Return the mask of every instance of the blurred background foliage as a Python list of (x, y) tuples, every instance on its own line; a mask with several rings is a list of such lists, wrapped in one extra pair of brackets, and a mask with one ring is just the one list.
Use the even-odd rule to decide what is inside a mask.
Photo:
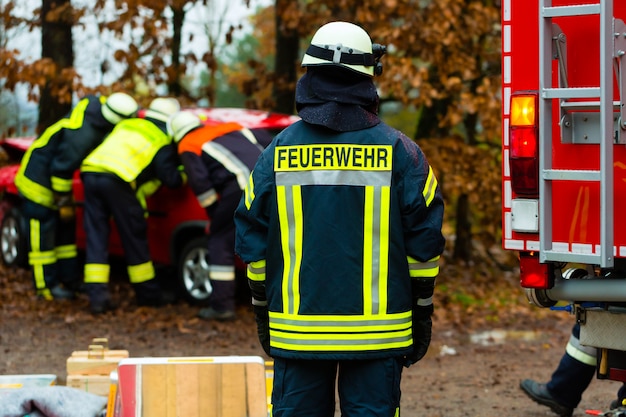
[[(444, 231), (448, 240), (442, 276), (458, 274), (470, 284), (484, 279), (491, 283), (516, 268), (514, 254), (501, 250), (501, 191), (500, 2), (495, 0), (341, 0), (327, 1), (295, 0), (236, 0), (220, 3), (215, 0), (100, 0), (90, 1), (50, 0), (16, 1), (0, 2), (0, 114), (0, 130), (3, 136), (24, 134), (26, 129), (13, 109), (18, 90), (38, 106), (37, 132), (62, 117), (76, 98), (88, 93), (130, 92), (145, 106), (155, 95), (175, 95), (186, 106), (237, 106), (294, 114), (294, 89), (301, 72), (300, 59), (312, 35), (320, 25), (333, 20), (349, 20), (366, 28), (375, 43), (387, 44), (383, 74), (375, 79), (381, 99), (380, 113), (384, 120), (413, 138), (424, 150), (439, 180), (447, 205)], [(40, 56), (32, 56), (32, 44), (16, 44), (15, 40), (29, 33), (41, 33)], [(89, 71), (81, 70), (81, 66), (89, 65)], [(506, 279), (515, 286), (514, 277)]]

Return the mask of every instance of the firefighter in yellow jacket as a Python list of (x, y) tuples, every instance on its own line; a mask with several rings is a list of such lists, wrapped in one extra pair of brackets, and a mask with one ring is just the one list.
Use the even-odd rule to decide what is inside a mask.
[(82, 161), (105, 137), (117, 123), (136, 114), (138, 106), (135, 100), (127, 94), (118, 92), (107, 96), (87, 96), (80, 100), (68, 115), (45, 130), (33, 143), (24, 156), (15, 179), (16, 185), (23, 199), (22, 212), (28, 222), (29, 236), (29, 258), (37, 294), (44, 299), (71, 299), (81, 284), (75, 236), (76, 232), (73, 203), (72, 182), (75, 171), (79, 168)]
[(434, 172), (417, 144), (377, 118), (378, 97), (372, 76), (381, 72), (380, 59), (386, 48), (372, 43), (368, 34), (361, 27), (345, 22), (332, 22), (321, 27), (314, 35), (301, 64), (308, 69), (296, 86), (296, 107), (301, 119), (277, 135), (257, 161), (235, 214), (236, 252), (247, 265), (259, 338), (265, 351), (274, 358), (274, 384), (272, 394), (273, 417), (334, 417), (336, 380), (342, 417), (391, 417), (399, 415), (401, 371), (424, 357), (431, 339), (434, 283), (439, 270), (438, 261), (445, 245), (442, 233), (443, 201)]
[(111, 133), (84, 161), (81, 167), (81, 175), (84, 185), (85, 198), (84, 209), (84, 229), (87, 236), (84, 275), (84, 287), (90, 301), (90, 309), (93, 314), (100, 314), (114, 308), (108, 288), (110, 269), (108, 254), (108, 246), (110, 231), (110, 217), (114, 219), (123, 246), (129, 279), (134, 289), (138, 305), (161, 306), (176, 300), (169, 293), (163, 292), (157, 280), (148, 245), (145, 196), (154, 192), (160, 184), (170, 187), (178, 187), (184, 183), (184, 174), (179, 168), (180, 164), (172, 139), (167, 133), (167, 119), (180, 109), (178, 102), (171, 98), (157, 98), (152, 101), (143, 118), (128, 119), (118, 125)]

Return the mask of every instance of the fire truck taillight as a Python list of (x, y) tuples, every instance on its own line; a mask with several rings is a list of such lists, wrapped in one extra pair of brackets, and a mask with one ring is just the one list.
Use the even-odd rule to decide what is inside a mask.
[(532, 252), (520, 252), (520, 284), (522, 288), (551, 289), (554, 285), (554, 268), (552, 264), (539, 263), (538, 253)]
[(510, 154), (509, 158), (511, 173), (511, 187), (516, 194), (530, 196), (538, 196), (539, 186), (538, 130), (538, 119), (537, 115), (538, 103), (538, 93), (514, 93), (511, 98), (510, 125), (509, 137), (510, 141)]

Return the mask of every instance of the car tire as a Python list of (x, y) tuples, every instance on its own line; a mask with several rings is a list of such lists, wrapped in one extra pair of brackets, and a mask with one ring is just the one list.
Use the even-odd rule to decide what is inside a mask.
[(197, 237), (188, 242), (183, 248), (178, 258), (177, 277), (178, 290), (181, 296), (189, 303), (193, 305), (207, 305), (212, 292), (212, 287), (209, 278), (208, 249), (207, 237)]
[(24, 220), (18, 208), (13, 207), (4, 214), (0, 227), (0, 255), (5, 266), (12, 267), (26, 267), (27, 263), (27, 232), (24, 224)]

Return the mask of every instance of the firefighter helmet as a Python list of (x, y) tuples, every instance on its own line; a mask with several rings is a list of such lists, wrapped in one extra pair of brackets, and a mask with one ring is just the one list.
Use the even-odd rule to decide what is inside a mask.
[(374, 53), (371, 38), (365, 30), (354, 24), (346, 22), (337, 21), (328, 23), (320, 27), (314, 35), (302, 61), (302, 66), (306, 67), (310, 66), (333, 65), (344, 67), (370, 77), (374, 75), (380, 56)]
[(168, 131), (171, 137), (172, 136), (175, 143), (180, 142), (185, 135), (191, 131), (203, 125), (201, 119), (195, 114), (189, 111), (180, 111), (171, 117), (168, 122)]
[(174, 98), (166, 97), (161, 97), (153, 99), (145, 113), (145, 117), (155, 119), (160, 121), (167, 122), (170, 116), (174, 114), (180, 110), (180, 105), (178, 101)]
[(118, 124), (121, 120), (135, 116), (139, 107), (134, 98), (127, 94), (122, 92), (116, 92), (107, 97), (106, 101), (101, 107), (101, 112), (104, 118), (109, 122), (113, 124)]

